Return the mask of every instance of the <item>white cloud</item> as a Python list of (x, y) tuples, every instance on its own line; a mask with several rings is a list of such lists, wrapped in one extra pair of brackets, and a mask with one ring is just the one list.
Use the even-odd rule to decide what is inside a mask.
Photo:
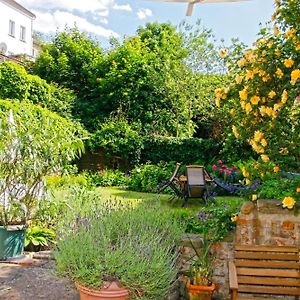
[(152, 12), (151, 10), (147, 8), (145, 9), (146, 8), (141, 8), (137, 13), (138, 18), (141, 20), (148, 18), (146, 17), (150, 17), (152, 16)]
[(130, 4), (121, 5), (115, 4), (113, 6), (114, 11), (115, 10), (120, 10), (130, 12), (132, 12), (132, 6), (131, 8)]
[(65, 10), (71, 12), (77, 10), (83, 13), (91, 12), (103, 16), (108, 16), (109, 8), (113, 6), (115, 0), (88, 0), (84, 1), (80, 0), (26, 0), (19, 0), (20, 4), (21, 4), (27, 8), (32, 10), (41, 10), (45, 11), (50, 10)]
[(44, 12), (34, 11), (32, 12), (36, 15), (36, 19), (34, 23), (34, 29), (41, 32), (46, 33), (59, 31), (64, 30), (65, 26), (72, 27), (76, 24), (77, 28), (80, 30), (95, 34), (104, 37), (108, 38), (112, 36), (116, 37), (120, 36), (115, 32), (109, 29), (105, 29), (104, 27), (97, 25), (92, 24), (83, 18), (70, 13), (57, 10), (52, 13), (48, 12), (42, 13)]

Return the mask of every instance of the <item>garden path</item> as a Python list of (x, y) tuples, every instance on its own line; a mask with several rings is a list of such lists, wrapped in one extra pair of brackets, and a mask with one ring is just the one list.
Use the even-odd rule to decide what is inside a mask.
[(71, 282), (64, 278), (60, 278), (55, 275), (53, 271), (54, 269), (54, 262), (50, 260), (34, 260), (33, 264), (29, 266), (22, 266), (13, 264), (3, 263), (0, 264), (0, 300), (37, 300), (41, 299), (48, 300), (79, 300), (79, 297), (75, 287)]

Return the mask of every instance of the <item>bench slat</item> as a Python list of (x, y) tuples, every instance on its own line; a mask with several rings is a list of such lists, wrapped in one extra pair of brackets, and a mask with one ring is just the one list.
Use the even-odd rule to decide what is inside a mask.
[(283, 287), (273, 287), (265, 286), (245, 285), (241, 285), (243, 284), (239, 285), (239, 291), (242, 292), (256, 293), (263, 294), (285, 295), (300, 295), (300, 288), (296, 288), (288, 287), (287, 288)]
[(238, 267), (255, 267), (259, 268), (263, 267), (272, 268), (294, 269), (300, 269), (300, 264), (299, 262), (287, 261), (272, 261), (256, 260), (236, 259), (235, 261), (235, 265)]
[(263, 259), (268, 260), (266, 259), (274, 260), (293, 261), (299, 261), (299, 256), (298, 254), (294, 254), (284, 253), (285, 254), (278, 253), (274, 253), (256, 252), (236, 251), (235, 252), (235, 256), (236, 258), (255, 259)]
[(272, 269), (267, 269), (263, 268), (263, 269), (254, 268), (238, 267), (237, 270), (237, 274), (239, 275), (243, 275), (252, 276), (250, 275), (259, 276), (264, 276), (268, 277), (272, 276), (277, 277), (283, 277), (300, 278), (300, 271), (296, 270), (292, 270)]
[(281, 246), (277, 246), (259, 245), (236, 245), (235, 248), (236, 250), (249, 251), (254, 251), (273, 252), (290, 252), (297, 253), (299, 252), (299, 248), (297, 247)]
[(260, 284), (264, 285), (281, 286), (300, 287), (300, 278), (281, 278), (267, 277), (261, 278), (263, 277), (247, 276), (238, 276), (238, 282), (244, 284)]

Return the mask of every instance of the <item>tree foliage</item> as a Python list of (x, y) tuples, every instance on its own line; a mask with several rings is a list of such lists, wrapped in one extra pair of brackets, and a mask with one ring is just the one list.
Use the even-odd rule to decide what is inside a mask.
[(37, 104), (47, 108), (52, 111), (56, 112), (64, 117), (71, 117), (71, 113), (75, 100), (75, 95), (71, 90), (60, 87), (56, 84), (49, 84), (38, 76), (28, 74), (24, 67), (12, 62), (7, 62), (0, 64), (0, 97), (4, 99), (9, 99), (28, 100), (35, 104)]

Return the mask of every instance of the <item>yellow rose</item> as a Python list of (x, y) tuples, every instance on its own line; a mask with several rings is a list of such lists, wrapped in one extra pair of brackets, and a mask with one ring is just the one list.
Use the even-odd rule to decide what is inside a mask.
[(272, 107), (266, 107), (265, 111), (267, 115), (271, 117), (272, 115), (273, 117), (274, 112)]
[(295, 85), (296, 81), (300, 78), (300, 69), (296, 69), (292, 71), (291, 74), (291, 84), (294, 85)]
[(288, 37), (288, 39), (293, 37), (294, 35), (295, 30), (293, 29), (289, 29), (284, 35), (287, 39)]
[(266, 139), (262, 139), (261, 141), (261, 145), (264, 147), (268, 146), (267, 145), (267, 143)]
[(283, 77), (283, 73), (281, 69), (279, 68), (278, 67), (275, 73), (276, 74), (278, 78), (282, 78)]
[(237, 63), (237, 64), (239, 67), (243, 67), (246, 63), (246, 59), (245, 58), (241, 58)]
[(297, 189), (296, 187), (296, 192), (299, 193), (300, 193), (300, 187), (298, 187)]
[(278, 173), (280, 169), (279, 166), (274, 166), (273, 171), (275, 172), (273, 173)]
[(250, 103), (247, 103), (245, 107), (246, 113), (248, 116), (252, 110), (252, 107)]
[(262, 77), (263, 82), (266, 82), (270, 80), (270, 76), (268, 74)]
[(220, 57), (222, 57), (223, 58), (227, 56), (228, 52), (228, 50), (226, 49), (221, 49), (219, 53)]
[(217, 107), (220, 107), (220, 98), (216, 98), (215, 102)]
[(247, 70), (246, 73), (245, 80), (253, 79), (254, 78), (254, 74), (253, 71), (249, 70)]
[(246, 185), (250, 185), (251, 183), (251, 182), (247, 177), (246, 179)]
[(237, 130), (236, 126), (233, 125), (232, 127), (232, 131), (235, 137), (238, 138), (239, 136), (238, 130)]
[(242, 109), (245, 109), (246, 103), (245, 101), (240, 101), (240, 106), (241, 104)]
[(248, 177), (249, 175), (249, 174), (245, 167), (242, 167), (242, 173), (244, 177)]
[(252, 201), (256, 201), (258, 199), (258, 195), (256, 194), (252, 194)]
[(293, 66), (294, 64), (294, 60), (290, 59), (285, 59), (284, 62), (285, 67), (289, 68)]
[(285, 208), (285, 207), (289, 209), (292, 209), (294, 206), (296, 202), (294, 198), (289, 196), (290, 197), (285, 197), (282, 202), (282, 207)]
[(239, 96), (241, 100), (247, 100), (248, 96), (248, 94), (246, 90), (245, 89), (241, 91), (239, 91)]
[(300, 49), (300, 45), (299, 43), (296, 47), (296, 50), (299, 51)]
[(266, 113), (266, 107), (265, 106), (261, 106), (259, 109), (261, 115), (264, 116)]
[(276, 96), (276, 92), (272, 90), (272, 91), (269, 92), (268, 96), (271, 100), (272, 99)]
[(268, 162), (269, 161), (269, 157), (267, 155), (263, 154), (262, 153), (261, 158), (264, 162)]
[(253, 105), (257, 105), (260, 100), (260, 97), (258, 96), (253, 96), (253, 98), (252, 96), (250, 100)]
[(239, 75), (237, 75), (235, 79), (236, 83), (240, 84), (243, 80), (243, 77)]
[(264, 136), (262, 132), (260, 131), (255, 131), (254, 136), (254, 141), (259, 142)]
[(274, 111), (276, 111), (280, 110), (281, 106), (282, 108), (282, 103), (278, 103), (274, 104), (274, 108), (273, 106)]
[(233, 215), (232, 214), (231, 219), (232, 222), (236, 222), (238, 219), (238, 215)]
[(288, 92), (285, 90), (284, 90), (281, 97), (281, 101), (284, 105), (287, 101), (288, 99)]

